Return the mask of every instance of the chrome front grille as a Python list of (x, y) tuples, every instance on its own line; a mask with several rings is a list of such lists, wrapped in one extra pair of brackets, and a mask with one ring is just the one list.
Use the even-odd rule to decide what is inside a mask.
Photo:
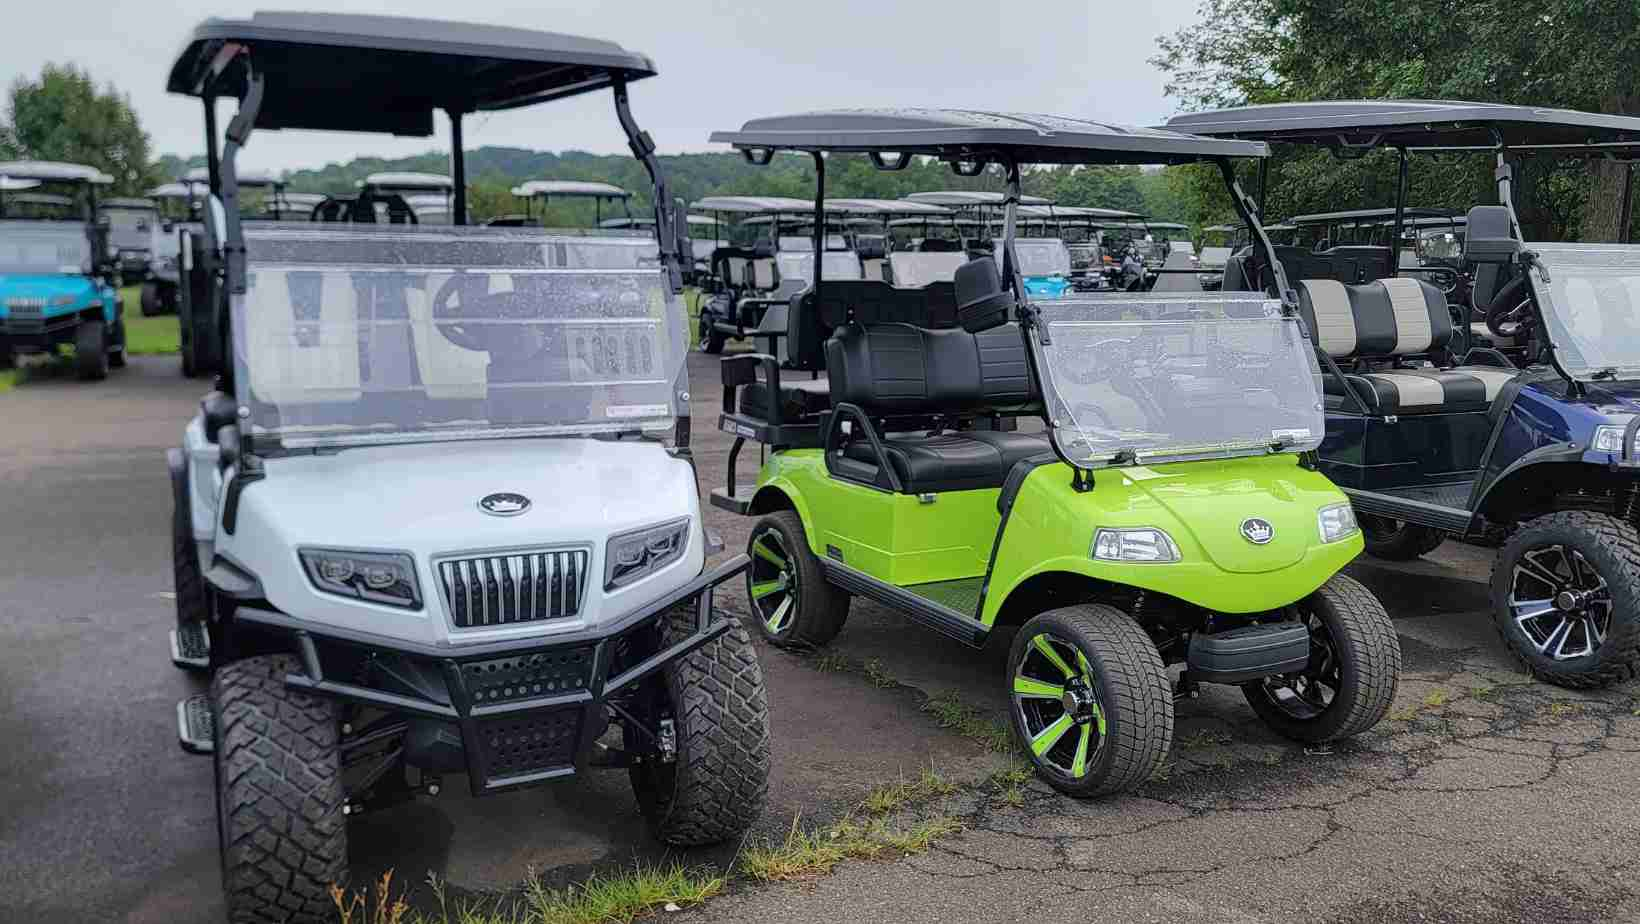
[(436, 566), (451, 621), (455, 628), (487, 627), (576, 616), (584, 594), (589, 553), (585, 549), (524, 552), (442, 560)]
[(40, 319), (43, 315), (47, 302), (46, 298), (28, 298), (20, 297), (6, 300), (5, 304), (11, 317), (18, 319)]

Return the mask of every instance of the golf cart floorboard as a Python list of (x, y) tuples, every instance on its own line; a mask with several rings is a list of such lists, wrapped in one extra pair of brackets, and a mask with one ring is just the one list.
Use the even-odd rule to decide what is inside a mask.
[(1406, 521), (1461, 534), (1468, 532), (1476, 518), (1468, 506), (1474, 482), (1466, 482), (1388, 489), (1374, 492), (1348, 488), (1344, 488), (1358, 512)]
[(924, 599), (960, 613), (974, 614), (978, 611), (984, 579), (980, 577), (926, 583), (905, 586), (904, 589)]

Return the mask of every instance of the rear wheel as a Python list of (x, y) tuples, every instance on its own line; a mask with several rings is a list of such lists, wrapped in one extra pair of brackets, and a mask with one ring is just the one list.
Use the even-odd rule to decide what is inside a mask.
[(187, 329), (187, 325), (183, 325), (180, 337), (179, 350), (181, 362), (181, 372), (184, 377), (191, 378), (197, 377), (200, 373), (197, 366), (193, 341)]
[(703, 317), (700, 322), (699, 339), (699, 347), (701, 351), (710, 354), (721, 354), (726, 343), (726, 336), (715, 330), (709, 318)]
[(164, 305), (157, 283), (149, 282), (142, 285), (140, 296), (140, 309), (142, 316), (147, 317), (157, 316), (164, 313)]
[(1060, 792), (1083, 799), (1122, 792), (1145, 782), (1161, 765), (1171, 745), (1174, 713), (1171, 685), (1158, 650), (1144, 630), (1126, 613), (1105, 604), (1084, 604), (1046, 612), (1030, 620), (1016, 635), (1009, 657), (1012, 727), (1039, 775)]
[[(670, 721), (674, 740), (673, 760), (663, 761), (646, 733), (628, 726), (624, 731), (627, 749), (646, 756), (630, 769), (630, 779), (640, 807), (657, 839), (674, 846), (714, 844), (743, 833), (760, 816), (767, 795), (770, 761), (767, 701), (762, 674), (750, 636), (738, 625), (713, 642), (667, 665), (651, 688), (646, 716), (655, 727)], [(695, 629), (694, 606), (674, 607), (660, 626), (661, 648), (687, 638)]]
[(1391, 561), (1404, 561), (1416, 559), (1432, 551), (1444, 542), (1446, 534), (1439, 530), (1373, 515), (1359, 514), (1358, 518), (1363, 534), (1366, 552), (1374, 557)]
[(106, 323), (101, 320), (81, 321), (76, 331), (75, 342), (76, 356), (75, 360), (77, 373), (82, 380), (99, 380), (106, 377), (109, 366), (109, 332)]
[(1491, 584), (1494, 623), (1512, 652), (1532, 674), (1559, 686), (1591, 689), (1636, 677), (1640, 656), (1640, 535), (1631, 524), (1605, 514), (1583, 511), (1561, 511), (1526, 522), (1507, 540), (1495, 563)]
[(124, 368), (127, 364), (126, 339), (125, 327), (123, 318), (115, 322), (111, 344), (108, 353), (108, 365), (113, 368)]
[(229, 921), (303, 923), (333, 921), (336, 911), (328, 892), (330, 885), (345, 883), (347, 876), (347, 839), (339, 751), (339, 711), (336, 702), (287, 689), (284, 677), (301, 669), (294, 656), (258, 656), (222, 666), (213, 676), (211, 687), (220, 856)]
[(1242, 685), (1244, 695), (1255, 713), (1279, 735), (1305, 743), (1322, 743), (1348, 738), (1371, 728), (1388, 712), (1398, 685), (1401, 656), (1397, 632), (1381, 603), (1367, 588), (1348, 576), (1338, 574), (1298, 605), (1300, 620), (1309, 628), (1311, 657), (1303, 672), (1269, 677)]
[(781, 510), (763, 517), (753, 528), (747, 549), (752, 562), (747, 571), (748, 596), (762, 635), (774, 645), (787, 648), (810, 648), (827, 644), (841, 631), (849, 611), (850, 595), (826, 582), (818, 561), (810, 549), (801, 518), (795, 511)]

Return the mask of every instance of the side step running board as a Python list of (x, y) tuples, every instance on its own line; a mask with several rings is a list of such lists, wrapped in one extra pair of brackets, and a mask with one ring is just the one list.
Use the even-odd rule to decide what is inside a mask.
[(1463, 535), (1469, 533), (1476, 516), (1469, 510), (1444, 506), (1375, 492), (1343, 488), (1357, 512), (1399, 520)]
[(169, 636), (171, 659), (174, 665), (181, 669), (193, 671), (204, 671), (210, 668), (210, 650), (209, 635), (203, 622), (194, 621), (180, 626), (171, 630)]
[(208, 694), (198, 693), (178, 702), (176, 708), (178, 742), (185, 752), (198, 755), (211, 755), (214, 751), (214, 726)]
[(820, 558), (819, 563), (828, 582), (852, 594), (869, 598), (904, 613), (916, 621), (941, 634), (975, 648), (981, 647), (988, 636), (988, 630), (968, 614), (961, 613), (927, 599), (903, 588), (884, 582), (829, 558)]

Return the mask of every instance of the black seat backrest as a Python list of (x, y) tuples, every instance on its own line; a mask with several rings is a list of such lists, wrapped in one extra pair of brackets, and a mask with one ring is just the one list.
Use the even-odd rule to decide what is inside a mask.
[(987, 410), (1006, 410), (1029, 405), (1037, 399), (1027, 363), (1025, 347), (1018, 324), (1007, 324), (976, 335), (959, 329), (930, 329), (902, 323), (848, 324), (826, 343), (828, 377), (833, 404), (854, 403), (871, 414), (961, 414)]
[(1313, 334), (1317, 345), (1334, 358), (1375, 358), (1427, 354), (1445, 349), (1451, 341), (1453, 329), (1444, 294), (1431, 284), (1412, 278), (1388, 278), (1357, 285), (1346, 285), (1332, 279), (1308, 279), (1297, 282), (1301, 313)]
[(886, 238), (862, 235), (856, 239), (855, 250), (860, 260), (886, 259), (888, 252)]
[(1309, 276), (1300, 278), (1331, 278), (1346, 284), (1357, 284), (1395, 276), (1391, 266), (1391, 252), (1389, 247), (1372, 245), (1339, 245), (1316, 257), (1326, 258), (1331, 264), (1330, 275), (1321, 277)]
[(836, 329), (847, 324), (905, 323), (928, 329), (944, 329), (958, 326), (953, 282), (936, 282), (917, 289), (900, 288), (877, 280), (824, 280), (817, 300), (811, 287), (793, 298), (789, 315), (788, 342), (789, 362), (795, 368), (807, 371), (819, 371), (827, 369), (825, 343)]
[(918, 250), (925, 253), (948, 252), (960, 252), (963, 248), (959, 242), (942, 238), (926, 238), (922, 242)]

